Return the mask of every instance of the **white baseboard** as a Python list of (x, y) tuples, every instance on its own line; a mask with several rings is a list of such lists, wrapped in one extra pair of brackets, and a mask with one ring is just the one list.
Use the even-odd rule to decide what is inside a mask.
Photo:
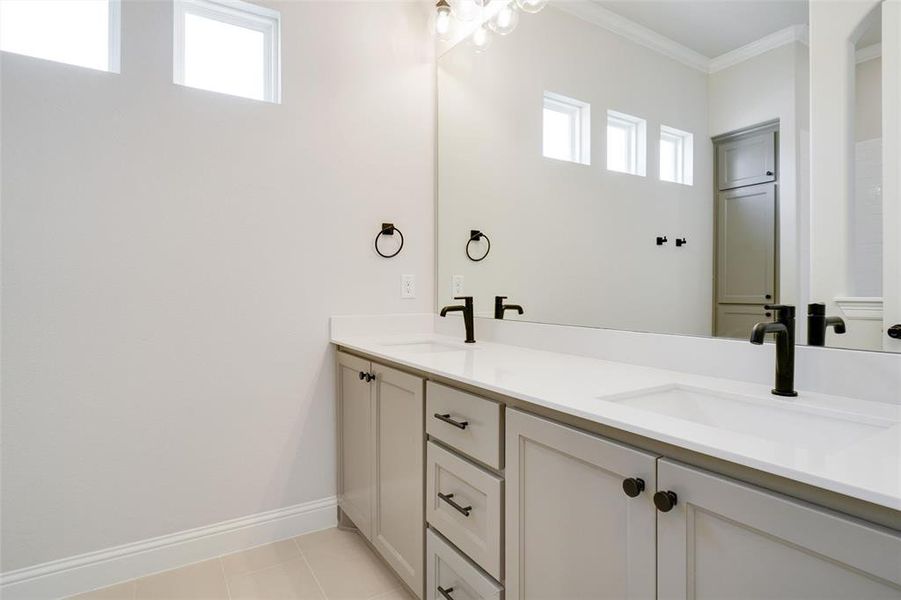
[(143, 576), (279, 540), (335, 526), (337, 522), (337, 501), (335, 496), (323, 499), (247, 516), (206, 526), (15, 570), (0, 575), (0, 595), (5, 600), (39, 600), (65, 597)]

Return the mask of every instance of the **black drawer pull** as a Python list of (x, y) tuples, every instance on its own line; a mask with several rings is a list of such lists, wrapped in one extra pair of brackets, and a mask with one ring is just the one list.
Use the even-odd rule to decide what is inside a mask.
[(465, 429), (468, 425), (468, 421), (458, 421), (451, 418), (449, 414), (443, 414), (435, 413), (434, 418), (438, 419), (460, 429)]
[(439, 492), (437, 495), (440, 499), (447, 503), (460, 513), (467, 517), (470, 516), (470, 512), (472, 511), (472, 506), (468, 506), (464, 507), (460, 505), (453, 500), (454, 494), (444, 494)]
[(453, 587), (445, 589), (438, 585), (437, 590), (446, 600), (455, 600), (451, 595), (454, 589)]

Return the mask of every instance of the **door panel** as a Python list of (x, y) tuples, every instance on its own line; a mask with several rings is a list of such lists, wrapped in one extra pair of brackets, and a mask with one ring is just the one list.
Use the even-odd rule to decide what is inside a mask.
[(360, 378), (360, 373), (370, 372), (370, 362), (338, 351), (337, 355), (338, 379), (340, 459), (339, 464), (339, 506), (366, 538), (372, 539), (371, 514), (373, 477), (371, 385)]
[(772, 320), (772, 312), (767, 310), (761, 305), (718, 304), (717, 308), (716, 331), (716, 337), (726, 337), (746, 340), (750, 338), (751, 330), (756, 323)]
[[(655, 594), (655, 512), (650, 492), (655, 487), (655, 457), (577, 430), (517, 411), (508, 409), (506, 413), (506, 591), (508, 600), (529, 599), (582, 600), (588, 598), (653, 598)], [(623, 480), (629, 477), (641, 478), (647, 487), (636, 498), (630, 498), (623, 491)]]
[(719, 193), (717, 201), (717, 299), (718, 303), (760, 304), (775, 302), (775, 221), (776, 217), (775, 184), (763, 184)]
[(718, 189), (723, 190), (775, 181), (776, 177), (775, 155), (776, 147), (776, 133), (772, 131), (763, 133), (723, 143), (717, 145), (717, 157)]
[(670, 512), (658, 513), (658, 598), (719, 600), (732, 598), (777, 599), (901, 599), (901, 535), (799, 502), (662, 458), (658, 463), (658, 489), (676, 492), (677, 504)]
[(423, 587), (424, 527), (423, 507), (424, 399), (424, 381), (417, 377), (373, 363), (373, 368), (376, 378), (373, 384), (374, 404), (373, 424), (375, 451), (375, 486), (373, 502), (373, 544), (404, 582), (421, 597)]

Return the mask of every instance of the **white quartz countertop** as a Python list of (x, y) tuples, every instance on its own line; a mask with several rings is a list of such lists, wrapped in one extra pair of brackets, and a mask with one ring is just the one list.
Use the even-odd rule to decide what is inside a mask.
[[(482, 341), (470, 345), (441, 335), (374, 335), (332, 334), (332, 343), (378, 358), (645, 437), (901, 511), (901, 405), (804, 392), (794, 399), (772, 396), (769, 386)], [(708, 401), (694, 402), (690, 399), (676, 408), (653, 409), (622, 399), (657, 389), (686, 391)]]

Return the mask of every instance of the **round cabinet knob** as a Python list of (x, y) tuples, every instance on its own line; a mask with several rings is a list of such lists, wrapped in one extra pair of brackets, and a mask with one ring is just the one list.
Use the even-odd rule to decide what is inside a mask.
[(767, 171), (766, 172), (766, 176), (773, 176), (774, 172), (769, 170)]
[(637, 497), (645, 488), (645, 483), (643, 479), (639, 478), (628, 478), (623, 481), (622, 487), (626, 495), (632, 498)]
[(671, 491), (659, 491), (654, 494), (653, 499), (655, 505), (658, 510), (662, 512), (670, 512), (677, 503), (677, 494)]
[(359, 372), (359, 379), (362, 380), (366, 377), (366, 374), (363, 372)]

